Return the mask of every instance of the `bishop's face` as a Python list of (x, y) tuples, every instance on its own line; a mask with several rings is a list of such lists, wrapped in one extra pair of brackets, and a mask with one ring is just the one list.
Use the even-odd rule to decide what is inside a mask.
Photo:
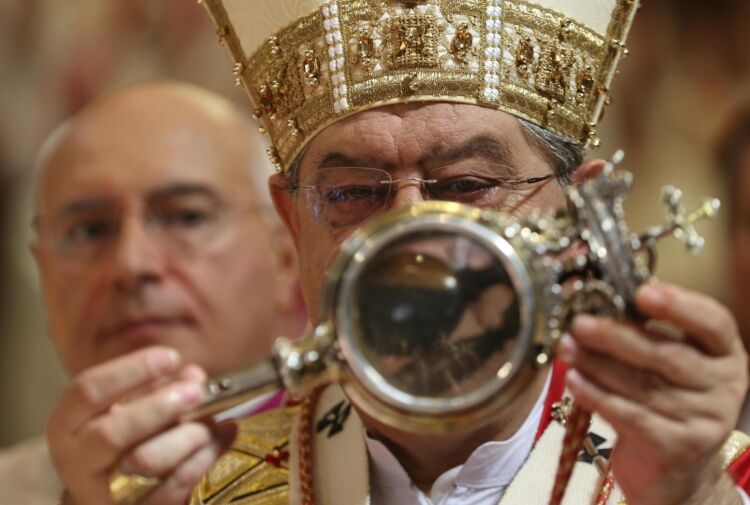
[[(468, 104), (425, 103), (388, 106), (358, 113), (326, 128), (311, 141), (301, 159), (296, 190), (288, 191), (289, 183), (281, 176), (275, 176), (271, 184), (276, 205), (293, 236), (299, 254), (302, 286), (313, 324), (317, 323), (317, 307), (325, 273), (332, 263), (342, 242), (356, 229), (374, 219), (384, 211), (411, 206), (426, 199), (448, 199), (523, 215), (536, 208), (558, 208), (564, 205), (563, 192), (554, 177), (510, 191), (491, 182), (497, 180), (521, 180), (546, 176), (553, 172), (553, 167), (546, 154), (527, 137), (517, 118), (502, 112)], [(392, 183), (381, 184), (384, 179)]]

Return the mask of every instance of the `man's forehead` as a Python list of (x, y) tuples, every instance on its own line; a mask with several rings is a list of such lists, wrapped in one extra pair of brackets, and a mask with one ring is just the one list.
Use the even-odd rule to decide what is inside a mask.
[(106, 138), (96, 139), (89, 138), (82, 142), (70, 142), (53, 155), (41, 169), (38, 182), (38, 211), (45, 213), (56, 212), (61, 208), (76, 202), (94, 199), (118, 202), (129, 199), (145, 199), (165, 188), (182, 187), (203, 187), (225, 199), (235, 199), (249, 196), (252, 189), (246, 168), (237, 156), (210, 145), (198, 138), (192, 142), (160, 143), (159, 135), (147, 141), (139, 142), (140, 136), (134, 136), (119, 142), (106, 143)]
[(470, 147), (481, 153), (491, 150), (496, 154), (512, 155), (512, 146), (524, 138), (518, 120), (507, 113), (467, 104), (431, 103), (403, 104), (380, 107), (358, 113), (335, 123), (312, 139), (309, 151), (310, 157), (316, 164), (346, 161), (342, 157), (372, 158), (374, 162), (397, 158), (410, 158), (409, 162), (417, 163), (429, 157), (448, 157), (465, 147)]

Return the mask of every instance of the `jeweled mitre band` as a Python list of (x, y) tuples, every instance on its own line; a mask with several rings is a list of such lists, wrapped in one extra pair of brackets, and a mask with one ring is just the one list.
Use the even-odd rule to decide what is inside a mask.
[(245, 87), (255, 107), (255, 114), (272, 138), (271, 158), (280, 170), (286, 170), (308, 141), (320, 130), (347, 115), (386, 104), (419, 101), (442, 101), (473, 104), (502, 110), (532, 122), (577, 143), (590, 145), (598, 143), (596, 128), (608, 101), (609, 87), (618, 64), (626, 51), (624, 43), (640, 1), (634, 0), (203, 0), (218, 28), (218, 35), (233, 56), (238, 84)]

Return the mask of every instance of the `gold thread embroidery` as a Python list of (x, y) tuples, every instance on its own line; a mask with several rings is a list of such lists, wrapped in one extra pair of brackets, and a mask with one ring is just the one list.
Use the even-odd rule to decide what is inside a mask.
[(398, 16), (391, 20), (388, 30), (388, 36), (387, 43), (389, 47), (391, 68), (401, 69), (406, 68), (434, 67), (438, 65), (437, 46), (437, 22), (434, 16), (428, 15), (417, 15), (410, 11), (408, 14)]
[(517, 45), (515, 54), (516, 60), (516, 68), (519, 74), (523, 77), (528, 77), (529, 72), (534, 62), (534, 48), (530, 37), (526, 36), (521, 39)]
[(735, 430), (730, 435), (721, 448), (721, 453), (723, 465), (722, 465), (725, 470), (738, 458), (750, 448), (750, 436), (742, 432)]
[(211, 470), (194, 489), (191, 504), (218, 505), (237, 501), (239, 497), (244, 497), (241, 503), (264, 505), (277, 505), (288, 504), (289, 496), (289, 469), (285, 458), (293, 421), (300, 408), (294, 407), (274, 410), (245, 419), (238, 423), (239, 432), (235, 441), (227, 453), (218, 460)]
[(472, 55), (474, 51), (473, 44), (474, 46), (473, 36), (470, 31), (468, 23), (463, 23), (458, 26), (451, 44), (451, 53), (454, 55), (455, 59), (462, 63), (468, 63), (468, 58), (471, 53)]
[(375, 44), (370, 32), (372, 28), (368, 25), (360, 26), (360, 32), (357, 38), (356, 52), (357, 56), (357, 62), (369, 66), (376, 57)]
[(314, 51), (310, 49), (305, 51), (305, 57), (302, 64), (302, 68), (308, 84), (313, 85), (319, 84), (320, 70), (319, 62), (315, 55)]
[[(342, 0), (329, 4), (337, 9), (336, 41), (325, 39), (334, 32), (324, 27), (322, 10), (315, 11), (273, 34), (250, 58), (246, 57), (221, 0), (203, 1), (218, 28), (217, 32), (237, 63), (243, 67), (237, 76), (256, 106), (254, 113), (271, 136), (275, 161), (286, 169), (311, 137), (342, 116), (382, 104), (420, 100), (445, 100), (493, 107), (524, 118), (572, 140), (592, 144), (596, 139), (596, 126), (607, 102), (609, 85), (616, 65), (625, 51), (622, 43), (639, 2), (635, 0), (617, 0), (607, 34), (600, 34), (552, 10), (524, 0)], [(345, 96), (347, 101), (345, 108), (333, 104)]]

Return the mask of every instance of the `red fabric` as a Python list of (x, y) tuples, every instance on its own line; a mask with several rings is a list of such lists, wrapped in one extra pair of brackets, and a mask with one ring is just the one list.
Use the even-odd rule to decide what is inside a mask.
[(545, 402), (540, 424), (537, 430), (534, 443), (538, 441), (552, 420), (552, 408), (553, 404), (561, 400), (565, 389), (565, 377), (567, 370), (567, 365), (560, 360), (556, 360), (553, 364), (552, 374), (548, 394)]
[(728, 472), (738, 486), (744, 489), (750, 495), (750, 450), (746, 450), (743, 454), (738, 457), (728, 468)]

